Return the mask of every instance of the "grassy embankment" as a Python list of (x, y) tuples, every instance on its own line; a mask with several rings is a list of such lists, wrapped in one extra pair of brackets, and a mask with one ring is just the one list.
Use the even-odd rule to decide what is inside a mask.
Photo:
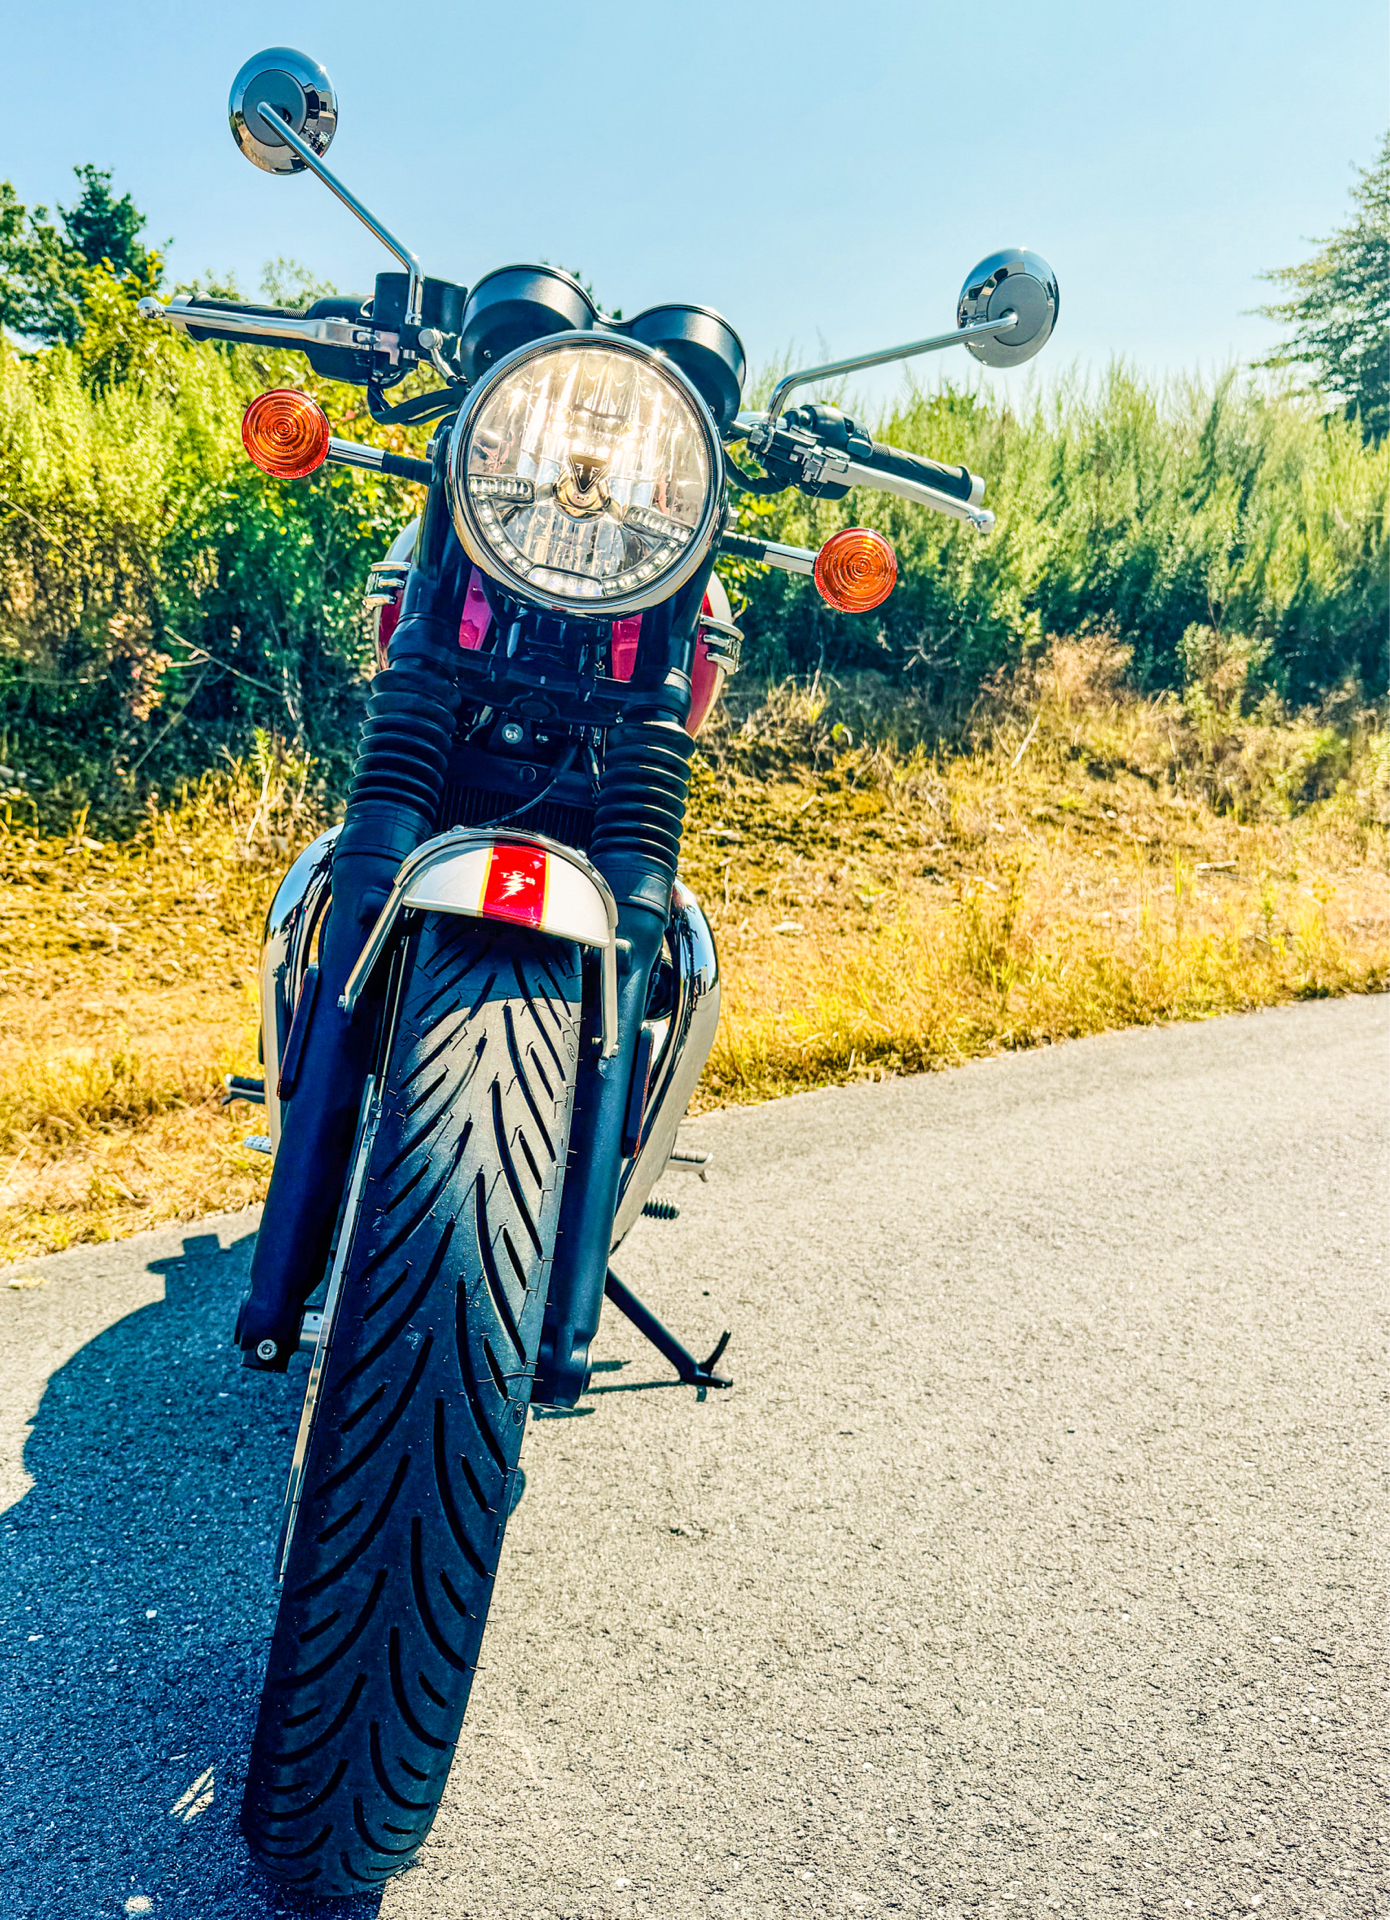
[[(1390, 908), (1386, 880), (1390, 737), (1370, 715), (1329, 708), (1319, 719), (1288, 717), (1272, 701), (1242, 719), (1238, 686), (1146, 701), (1128, 691), (1104, 648), (1070, 646), (993, 692), (953, 744), (932, 743), (932, 714), (886, 698), (882, 681), (751, 691), (714, 732), (695, 782), (684, 866), (715, 922), (726, 974), (725, 1019), (700, 1097), (705, 1106), (755, 1100), (831, 1082), (940, 1067), (978, 1055), (1139, 1023), (1201, 1017), (1305, 997), (1384, 988), (1390, 975)], [(123, 844), (93, 842), (80, 819), (62, 840), (38, 838), (13, 809), (0, 837), (5, 881), (0, 932), (0, 1257), (11, 1259), (248, 1202), (263, 1192), (268, 1163), (240, 1145), (262, 1122), (258, 1109), (217, 1107), (221, 1073), (255, 1061), (255, 954), (264, 907), (286, 857), (317, 825), (302, 777), (270, 765), (211, 777)]]

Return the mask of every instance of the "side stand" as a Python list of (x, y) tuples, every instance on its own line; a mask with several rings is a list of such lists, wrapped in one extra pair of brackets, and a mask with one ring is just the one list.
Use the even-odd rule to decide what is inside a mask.
[(731, 1336), (726, 1330), (706, 1360), (699, 1362), (621, 1281), (610, 1267), (606, 1274), (605, 1295), (676, 1370), (682, 1383), (702, 1388), (710, 1387), (725, 1388), (733, 1386), (732, 1380), (714, 1373), (713, 1369), (725, 1350)]

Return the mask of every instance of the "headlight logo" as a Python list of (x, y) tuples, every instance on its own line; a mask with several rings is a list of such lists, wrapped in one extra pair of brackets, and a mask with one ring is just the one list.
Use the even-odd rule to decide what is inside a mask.
[(590, 453), (571, 453), (566, 456), (565, 469), (555, 482), (554, 497), (565, 513), (576, 519), (587, 518), (602, 512), (611, 504), (611, 496), (604, 481), (609, 463), (606, 458)]

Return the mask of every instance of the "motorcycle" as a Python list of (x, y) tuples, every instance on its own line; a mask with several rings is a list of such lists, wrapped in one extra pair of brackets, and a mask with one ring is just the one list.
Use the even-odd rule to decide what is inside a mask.
[[(409, 1866), (430, 1831), (460, 1733), (518, 1473), (527, 1407), (572, 1408), (583, 1392), (605, 1297), (701, 1392), (731, 1384), (718, 1370), (728, 1336), (700, 1361), (622, 1284), (611, 1262), (667, 1168), (704, 1169), (676, 1137), (719, 1021), (720, 970), (708, 919), (676, 870), (695, 737), (738, 662), (741, 637), (713, 564), (720, 553), (809, 577), (832, 608), (858, 613), (882, 604), (897, 576), (892, 547), (872, 529), (845, 528), (814, 552), (738, 533), (730, 495), (796, 488), (815, 499), (876, 487), (989, 532), (982, 481), (967, 470), (881, 445), (836, 406), (786, 403), (798, 388), (960, 343), (987, 366), (1021, 365), (1044, 346), (1058, 317), (1057, 281), (1043, 259), (1021, 248), (992, 253), (966, 280), (950, 332), (785, 375), (762, 410), (742, 411), (745, 356), (735, 329), (710, 307), (672, 302), (623, 320), (603, 313), (576, 278), (549, 265), (502, 266), (467, 287), (432, 277), (324, 164), (339, 112), (329, 76), (306, 55), (275, 47), (247, 61), (231, 89), (230, 126), (241, 153), (269, 174), (315, 173), (396, 259), (368, 298), (322, 298), (302, 312), (188, 295), (140, 305), (193, 339), (295, 347), (320, 375), (359, 386), (375, 421), (435, 425), (424, 459), (339, 440), (310, 395), (282, 388), (252, 400), (241, 429), (250, 458), (287, 481), (331, 461), (393, 474), (424, 488), (422, 508), (369, 578), (381, 646), (345, 817), (296, 858), (273, 898), (261, 961), (263, 1081), (233, 1081), (230, 1096), (264, 1101), (273, 1168), (236, 1337), (246, 1367), (281, 1374), (300, 1350), (311, 1355), (276, 1561), (281, 1591), (242, 1809), (243, 1834), (271, 1875), (317, 1896), (364, 1892)], [(415, 371), (437, 383), (393, 402), (386, 395)]]

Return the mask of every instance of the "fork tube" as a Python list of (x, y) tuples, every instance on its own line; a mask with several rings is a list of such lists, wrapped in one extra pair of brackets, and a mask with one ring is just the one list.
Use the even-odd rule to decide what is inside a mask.
[(320, 940), (318, 988), (292, 1087), (282, 1087), (281, 1135), (251, 1267), (251, 1286), (236, 1325), (244, 1366), (282, 1372), (297, 1347), (303, 1305), (323, 1276), (345, 1181), (362, 1093), (374, 1052), (380, 991), (363, 995), (350, 1019), (341, 1013), (337, 1002), (403, 859), (434, 831), (460, 696), (453, 669), (468, 565), (435, 500), (440, 490), (439, 465), (419, 549), (422, 561), (406, 584), (403, 614), (391, 638), (387, 668), (374, 678), (353, 786), (333, 858), (332, 900)]
[(683, 671), (673, 669), (649, 708), (630, 713), (609, 738), (596, 808), (590, 857), (611, 885), (618, 905), (618, 934), (628, 944), (619, 993), (619, 1053), (579, 1079), (534, 1398), (542, 1404), (573, 1407), (588, 1382), (590, 1347), (601, 1313), (623, 1157), (622, 1146), (631, 1082), (651, 978), (667, 925), (694, 742), (682, 724), (689, 710), (690, 682)]

